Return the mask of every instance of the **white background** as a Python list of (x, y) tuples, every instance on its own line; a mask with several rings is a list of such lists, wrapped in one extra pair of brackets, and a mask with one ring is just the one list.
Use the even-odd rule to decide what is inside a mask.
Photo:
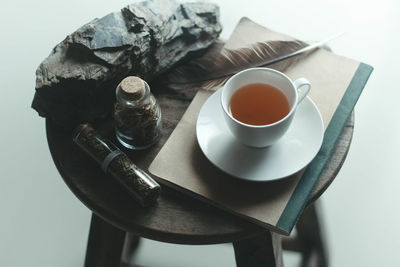
[[(347, 159), (341, 171), (321, 200), (328, 243), (331, 266), (400, 266), (400, 259), (397, 254), (400, 247), (399, 179), (400, 129), (398, 104), (400, 100), (398, 81), (400, 73), (400, 55), (399, 51), (400, 35), (400, 6), (397, 0), (368, 1), (364, 0), (305, 0), (301, 1), (269, 0), (223, 1), (216, 1), (221, 7), (221, 18), (224, 29), (222, 36), (227, 38), (240, 17), (246, 16), (267, 27), (293, 36), (303, 40), (320, 40), (338, 32), (345, 31), (345, 35), (330, 43), (331, 48), (337, 53), (372, 65), (375, 69), (356, 107), (356, 121), (353, 142)], [(56, 44), (80, 26), (92, 19), (120, 9), (131, 1), (77, 0), (62, 1), (58, 0), (17, 1), (2, 0), (0, 11), (0, 117), (1, 121), (0, 158), (0, 266), (61, 267), (83, 266), (90, 216), (90, 212), (69, 190), (60, 177), (50, 157), (45, 134), (45, 122), (30, 106), (34, 93), (36, 68)], [(234, 266), (232, 247), (226, 245), (204, 246), (178, 246), (146, 241), (139, 252), (136, 262), (144, 266)], [(299, 259), (295, 254), (285, 253), (286, 266), (295, 266)]]

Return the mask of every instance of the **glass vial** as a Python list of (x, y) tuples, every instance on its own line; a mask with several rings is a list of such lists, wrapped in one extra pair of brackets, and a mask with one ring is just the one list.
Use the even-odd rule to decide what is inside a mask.
[(133, 196), (137, 199), (142, 206), (149, 206), (155, 203), (160, 194), (161, 190), (160, 185), (145, 172), (139, 168), (121, 151), (110, 141), (102, 136), (88, 124), (82, 124), (77, 126), (74, 132), (73, 139), (74, 142), (99, 164), (104, 172), (111, 175), (118, 182)]
[(124, 146), (130, 149), (134, 149), (138, 150), (147, 148), (157, 142), (161, 135), (161, 110), (155, 98), (151, 92), (148, 84), (143, 80), (138, 77), (130, 76), (121, 81), (121, 82), (116, 89), (116, 101), (114, 111), (114, 117), (116, 136), (120, 143)]

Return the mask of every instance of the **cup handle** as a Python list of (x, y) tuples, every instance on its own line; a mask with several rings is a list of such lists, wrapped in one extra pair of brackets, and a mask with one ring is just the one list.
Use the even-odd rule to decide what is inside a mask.
[(305, 97), (309, 92), (311, 88), (311, 85), (309, 81), (305, 78), (300, 78), (294, 81), (295, 90), (296, 89), (298, 93), (298, 100), (297, 104), (299, 104)]

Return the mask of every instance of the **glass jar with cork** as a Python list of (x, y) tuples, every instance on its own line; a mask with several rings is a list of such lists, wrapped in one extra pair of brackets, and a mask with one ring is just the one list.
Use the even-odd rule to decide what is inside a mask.
[(116, 89), (116, 101), (114, 111), (114, 119), (116, 134), (117, 138), (122, 145), (130, 149), (134, 149), (138, 150), (147, 148), (157, 142), (161, 135), (161, 110), (155, 98), (151, 92), (148, 84), (143, 80), (138, 77), (130, 76), (121, 81), (121, 82)]

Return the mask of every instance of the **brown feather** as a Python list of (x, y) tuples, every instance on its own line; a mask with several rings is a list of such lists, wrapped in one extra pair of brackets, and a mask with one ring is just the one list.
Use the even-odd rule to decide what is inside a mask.
[(280, 71), (284, 71), (299, 60), (305, 53), (271, 64), (265, 64), (272, 60), (299, 50), (307, 46), (307, 44), (301, 41), (270, 41), (266, 42), (259, 42), (247, 47), (233, 50), (229, 49), (221, 49), (222, 45), (220, 42), (212, 47), (202, 56), (182, 65), (178, 66), (169, 72), (165, 80), (168, 87), (176, 90), (194, 88), (201, 88), (209, 89), (219, 85), (223, 85), (232, 75), (246, 68), (266, 66), (276, 69)]

